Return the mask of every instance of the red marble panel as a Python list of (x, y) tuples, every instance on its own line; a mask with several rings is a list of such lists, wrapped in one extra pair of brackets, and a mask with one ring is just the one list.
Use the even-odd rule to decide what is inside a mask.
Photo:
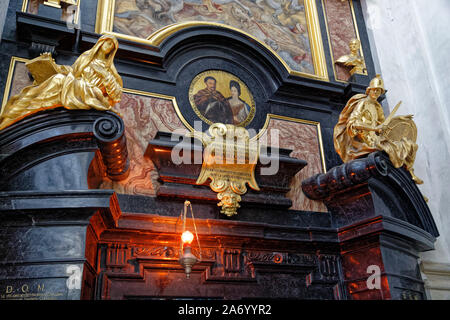
[[(384, 267), (383, 259), (379, 245), (379, 243), (375, 242), (369, 246), (356, 249), (348, 252), (344, 251), (342, 253), (342, 266), (348, 290), (353, 300), (372, 300), (391, 299), (388, 280)], [(367, 284), (368, 278), (374, 274), (373, 271), (368, 272), (368, 266), (378, 266), (380, 269), (380, 288), (369, 288)]]
[(323, 172), (318, 133), (318, 129), (316, 125), (277, 119), (271, 119), (268, 126), (267, 131), (260, 139), (264, 139), (266, 135), (268, 145), (274, 145), (272, 134), (273, 130), (278, 130), (279, 142), (279, 147), (293, 150), (290, 156), (300, 159), (306, 160), (309, 164), (295, 176), (290, 186), (291, 190), (288, 192), (287, 197), (292, 200), (293, 205), (290, 209), (298, 210), (324, 212), (328, 212), (322, 201), (314, 201), (307, 198), (304, 194), (301, 187), (301, 182), (305, 179), (315, 174)]
[[(357, 38), (351, 9), (349, 1), (335, 0), (323, 0), (329, 32), (329, 40), (331, 44), (333, 62), (343, 55), (349, 54), (350, 51), (348, 45), (351, 39)], [(336, 75), (336, 79), (347, 81), (350, 76), (349, 70), (339, 65), (335, 65)]]
[(179, 119), (171, 100), (135, 94), (125, 93), (122, 96), (121, 102), (114, 107), (122, 116), (125, 124), (128, 152), (130, 160), (130, 172), (129, 177), (121, 181), (113, 181), (105, 178), (100, 188), (113, 189), (119, 193), (145, 195), (154, 196), (159, 185), (157, 181), (158, 173), (151, 160), (143, 156), (150, 140), (152, 140), (158, 131), (172, 132), (178, 129), (187, 134), (188, 131)]

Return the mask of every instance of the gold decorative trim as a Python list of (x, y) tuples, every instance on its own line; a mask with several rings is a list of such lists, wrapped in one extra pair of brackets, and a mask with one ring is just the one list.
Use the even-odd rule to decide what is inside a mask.
[(318, 16), (318, 12), (315, 0), (304, 0), (306, 17), (309, 37), (315, 74), (309, 74), (293, 70), (287, 64), (272, 48), (252, 35), (244, 31), (234, 27), (219, 23), (214, 22), (194, 21), (172, 24), (164, 27), (155, 32), (145, 39), (113, 32), (115, 0), (99, 0), (98, 2), (95, 32), (101, 34), (112, 34), (119, 38), (126, 40), (153, 46), (158, 46), (168, 37), (178, 31), (187, 28), (197, 26), (214, 26), (236, 31), (257, 42), (273, 54), (283, 65), (288, 72), (292, 75), (325, 81), (329, 81), (326, 61)]
[[(310, 43), (311, 49), (313, 56), (313, 63), (315, 71), (317, 76), (323, 80), (329, 81), (329, 79), (323, 44), (318, 15), (318, 12), (315, 0), (304, 0), (306, 15), (307, 24)], [(290, 73), (297, 72), (290, 69)]]
[[(328, 42), (334, 76), (335, 81), (343, 83), (348, 83), (348, 81), (338, 79), (337, 76), (336, 68), (334, 62), (335, 61), (333, 53), (333, 49), (332, 47), (330, 34), (328, 25), (328, 21), (325, 3), (325, 2), (329, 0), (321, 0), (322, 4), (322, 9), (324, 16), (325, 23), (327, 35), (328, 37)], [(356, 38), (361, 41), (358, 29), (358, 25), (357, 24), (355, 10), (354, 12), (353, 0), (348, 0), (351, 11), (354, 29), (355, 31)], [(364, 56), (362, 42), (361, 44), (360, 51), (361, 57), (365, 60)], [(363, 71), (364, 75), (368, 75), (367, 71)]]
[(2, 103), (1, 107), (3, 110), (3, 108), (6, 104), (9, 98), (12, 83), (14, 75), (14, 73), (16, 62), (20, 62), (25, 63), (29, 61), (29, 59), (22, 58), (14, 56), (12, 56), (11, 59), (7, 77), (4, 91)]
[[(97, 10), (95, 26), (95, 32), (102, 34), (106, 32), (113, 32), (113, 20), (114, 16), (115, 0), (98, 0), (97, 5)], [(122, 37), (126, 35), (116, 34), (117, 37), (124, 38)], [(134, 37), (132, 37), (138, 39), (140, 38)]]
[(169, 100), (172, 102), (175, 109), (176, 113), (180, 120), (183, 124), (189, 131), (194, 132), (194, 128), (189, 124), (182, 114), (180, 110), (175, 97), (173, 96), (169, 96), (161, 94), (142, 91), (138, 90), (123, 88), (123, 93), (128, 93), (140, 95), (162, 99)]
[[(77, 4), (77, 10), (75, 14), (74, 21), (73, 23), (76, 24), (80, 23), (79, 22), (80, 12), (80, 8), (81, 0), (75, 0)], [(28, 4), (29, 0), (23, 0), (22, 5), (21, 11), (26, 13), (27, 12)]]
[(294, 122), (311, 125), (315, 125), (317, 128), (318, 139), (319, 145), (319, 150), (323, 169), (323, 173), (327, 172), (325, 161), (323, 142), (321, 131), (321, 126), (320, 122), (309, 120), (279, 115), (269, 113), (266, 117), (266, 120), (263, 127), (257, 135), (249, 140), (254, 140), (258, 139), (265, 134), (268, 128), (271, 119), (275, 119)]
[[(193, 110), (197, 115), (198, 117), (209, 125), (213, 125), (214, 122), (206, 118), (198, 109), (195, 103), (194, 98), (194, 88), (201, 78), (211, 76), (215, 78), (219, 77), (222, 78), (226, 77), (239, 83), (239, 85), (244, 87), (251, 101), (249, 105), (250, 111), (246, 119), (240, 123), (234, 126), (240, 127), (244, 127), (248, 125), (253, 119), (255, 115), (256, 109), (254, 100), (253, 95), (245, 83), (240, 79), (233, 74), (229, 72), (221, 70), (208, 70), (197, 74), (191, 82), (188, 93), (191, 106)], [(221, 77), (222, 73), (225, 76)], [(219, 82), (219, 80), (216, 81)]]

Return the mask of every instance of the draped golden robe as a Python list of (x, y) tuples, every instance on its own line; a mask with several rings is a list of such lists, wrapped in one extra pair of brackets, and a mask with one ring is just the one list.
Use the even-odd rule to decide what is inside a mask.
[[(113, 60), (118, 47), (117, 39), (114, 36), (104, 35), (98, 41), (93, 48), (83, 53), (75, 62), (72, 66), (58, 66), (59, 72), (50, 77), (41, 83), (32, 85), (24, 88), (21, 93), (11, 98), (7, 103), (0, 114), (0, 130), (24, 117), (42, 110), (59, 107), (64, 107), (68, 109), (85, 109), (110, 110), (115, 103), (120, 102), (123, 84), (121, 78), (114, 67)], [(113, 41), (114, 47), (105, 58), (100, 58), (99, 51), (106, 40)]]
[[(357, 129), (356, 126), (362, 126), (374, 128), (382, 124), (385, 120), (384, 113), (380, 104), (376, 101), (371, 100), (366, 94), (357, 94), (350, 99), (341, 113), (337, 124), (334, 129), (334, 143), (335, 149), (345, 163), (346, 162), (362, 157), (372, 152), (379, 150), (385, 151), (389, 156), (390, 160), (396, 168), (405, 165), (407, 170), (411, 171), (418, 146), (415, 142), (403, 137), (397, 141), (388, 140), (384, 135), (376, 133), (372, 131)], [(406, 116), (397, 118), (411, 119)]]

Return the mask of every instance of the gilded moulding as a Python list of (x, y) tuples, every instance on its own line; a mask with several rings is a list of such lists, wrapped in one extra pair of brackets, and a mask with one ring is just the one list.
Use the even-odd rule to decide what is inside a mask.
[(293, 70), (270, 46), (248, 33), (240, 29), (220, 23), (203, 21), (193, 21), (171, 24), (160, 29), (144, 39), (137, 37), (113, 32), (114, 18), (115, 0), (98, 0), (96, 23), (95, 32), (101, 34), (112, 34), (119, 38), (152, 46), (158, 46), (168, 37), (177, 32), (186, 28), (201, 26), (207, 26), (218, 27), (231, 30), (238, 32), (255, 41), (272, 53), (282, 64), (288, 72), (292, 75), (325, 81), (329, 81), (327, 67), (320, 28), (316, 3), (315, 0), (304, 0), (306, 21), (307, 21), (309, 38), (314, 69), (315, 74), (311, 74)]
[[(325, 22), (325, 26), (328, 39), (328, 44), (330, 52), (332, 63), (333, 73), (335, 81), (345, 83), (349, 82), (347, 81), (338, 79), (337, 74), (336, 68), (334, 62), (335, 60), (333, 52), (333, 48), (331, 43), (331, 39), (329, 30), (327, 14), (325, 3), (325, 2), (329, 0), (321, 0), (322, 4), (322, 9), (324, 17)], [(360, 41), (360, 37), (357, 23), (356, 18), (355, 10), (354, 9), (353, 0), (341, 0), (341, 2), (348, 2), (349, 4), (352, 16), (354, 30), (356, 39)], [(361, 45), (360, 50), (361, 57), (364, 61), (364, 55), (363, 48)], [(365, 70), (361, 73), (364, 75), (368, 75), (367, 70)]]
[(318, 139), (319, 147), (320, 154), (323, 171), (325, 173), (327, 172), (324, 153), (323, 141), (321, 131), (321, 127), (320, 122), (309, 120), (296, 118), (285, 116), (273, 114), (267, 114), (265, 123), (263, 127), (258, 134), (249, 140), (257, 140), (267, 132), (269, 125), (271, 119), (275, 119), (300, 123), (309, 125), (313, 125), (316, 127)]
[(5, 86), (2, 103), (2, 109), (6, 104), (8, 100), (11, 91), (11, 87), (13, 82), (15, 69), (17, 63), (26, 63), (30, 61), (29, 59), (22, 58), (13, 56), (11, 59), (8, 73)]
[(221, 212), (230, 217), (237, 214), (237, 210), (240, 206), (241, 196), (247, 192), (247, 184), (254, 190), (260, 190), (255, 178), (255, 168), (258, 160), (259, 152), (259, 144), (254, 141), (250, 141), (248, 131), (244, 128), (235, 126), (230, 124), (214, 123), (208, 130), (209, 134), (195, 132), (190, 135), (201, 140), (204, 146), (203, 159), (201, 171), (195, 184), (201, 185), (211, 178), (210, 187), (216, 193), (219, 201), (218, 206), (222, 207)]

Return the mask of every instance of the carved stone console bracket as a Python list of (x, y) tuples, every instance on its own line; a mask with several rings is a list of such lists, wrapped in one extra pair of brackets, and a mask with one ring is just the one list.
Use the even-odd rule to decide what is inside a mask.
[[(197, 139), (185, 137), (164, 132), (158, 132), (154, 139), (150, 141), (144, 156), (151, 159), (158, 171), (161, 184), (157, 192), (157, 197), (166, 197), (204, 200), (217, 202), (217, 195), (209, 187), (210, 182), (206, 181), (203, 185), (195, 185), (201, 172), (203, 160), (203, 146)], [(284, 149), (268, 148), (267, 153), (260, 153), (255, 169), (255, 179), (260, 189), (259, 191), (250, 189), (242, 198), (241, 203), (263, 206), (270, 205), (289, 209), (293, 202), (284, 195), (290, 190), (289, 186), (291, 181), (297, 173), (307, 165), (306, 161), (290, 157), (291, 150)], [(173, 163), (171, 155), (176, 145), (178, 150), (191, 150), (190, 155), (182, 155), (183, 159), (190, 159), (185, 163), (177, 164)], [(274, 175), (262, 175), (260, 170), (270, 166), (270, 160), (279, 161), (279, 169)]]
[[(129, 167), (123, 121), (117, 114), (108, 111), (84, 110), (67, 110), (63, 108), (57, 108), (36, 113), (13, 124), (0, 132), (0, 190), (26, 190), (30, 188), (37, 190), (61, 190), (65, 188), (76, 190), (89, 189), (88, 182), (88, 169), (96, 151), (101, 157), (106, 175), (113, 180), (123, 179), (127, 176)], [(56, 181), (61, 181), (60, 175), (64, 173), (63, 186), (55, 185)], [(46, 172), (45, 177), (39, 172)]]
[[(407, 298), (426, 299), (424, 284), (419, 271), (418, 256), (419, 252), (432, 250), (436, 238), (439, 234), (427, 204), (408, 171), (403, 168), (395, 168), (385, 152), (373, 152), (365, 158), (360, 158), (330, 169), (326, 174), (318, 174), (303, 181), (302, 186), (304, 192), (309, 198), (324, 201), (332, 216), (333, 226), (337, 228), (341, 251), (343, 273), (349, 295), (354, 299), (403, 299)], [(377, 272), (377, 282), (373, 282), (370, 276)]]
[(121, 180), (126, 178), (129, 173), (129, 161), (126, 141), (126, 137), (124, 133), (125, 127), (122, 119), (113, 113), (110, 113), (94, 121), (93, 128), (93, 133), (96, 138), (102, 157), (103, 162), (106, 167), (108, 177), (114, 180)]

